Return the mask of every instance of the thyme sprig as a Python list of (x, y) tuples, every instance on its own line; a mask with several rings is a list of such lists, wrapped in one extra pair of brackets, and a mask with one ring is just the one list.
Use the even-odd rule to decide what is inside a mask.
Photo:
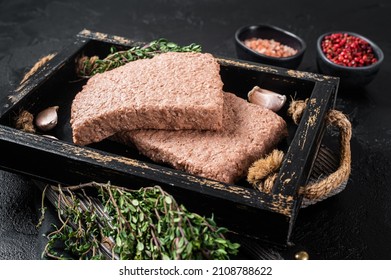
[(77, 73), (79, 77), (88, 78), (98, 73), (102, 73), (109, 70), (113, 69), (135, 60), (142, 59), (151, 58), (158, 54), (166, 52), (201, 52), (201, 46), (193, 43), (186, 46), (180, 46), (177, 44), (162, 38), (162, 39), (155, 40), (143, 46), (135, 46), (123, 51), (117, 51), (115, 47), (111, 47), (109, 55), (105, 58), (101, 59), (97, 56), (88, 57), (84, 55), (77, 60)]
[[(225, 228), (217, 226), (213, 217), (207, 218), (188, 211), (184, 206), (177, 203), (174, 198), (158, 186), (142, 188), (138, 190), (130, 190), (106, 184), (93, 182), (82, 185), (69, 187), (48, 187), (44, 193), (57, 208), (61, 225), (47, 235), (48, 243), (42, 255), (50, 258), (63, 259), (67, 258), (88, 259), (226, 259), (238, 253), (239, 244), (230, 242), (224, 235), (229, 231)], [(86, 193), (87, 189), (97, 189), (98, 195), (93, 196)], [(59, 243), (63, 247), (66, 254), (61, 254), (58, 248)]]

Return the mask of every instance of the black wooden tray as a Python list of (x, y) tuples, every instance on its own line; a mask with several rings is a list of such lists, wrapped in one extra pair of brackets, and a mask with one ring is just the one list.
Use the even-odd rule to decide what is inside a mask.
[[(105, 140), (98, 144), (81, 147), (73, 144), (69, 122), (71, 101), (85, 82), (77, 77), (75, 71), (75, 59), (81, 55), (106, 57), (112, 46), (124, 49), (139, 43), (121, 37), (83, 30), (76, 37), (74, 42), (42, 67), (18, 89), (10, 94), (0, 105), (0, 149), (5, 152), (0, 158), (0, 167), (5, 170), (28, 175), (46, 182), (72, 185), (90, 181), (108, 182), (130, 188), (139, 188), (147, 185), (158, 184), (173, 195), (189, 209), (207, 215), (213, 213), (219, 224), (225, 226), (238, 233), (258, 238), (276, 244), (289, 245), (292, 229), (302, 201), (298, 189), (306, 184), (323, 137), (324, 129), (324, 117), (328, 110), (334, 106), (339, 80), (335, 78), (232, 59), (218, 57), (225, 90), (246, 98), (247, 92), (255, 85), (287, 95), (289, 101), (291, 97), (298, 99), (310, 98), (310, 102), (298, 126), (294, 125), (285, 112), (280, 114), (288, 122), (289, 138), (279, 147), (287, 153), (271, 194), (262, 193), (253, 189), (243, 181), (233, 185), (223, 183), (195, 176), (155, 163), (140, 155), (136, 150)], [(52, 134), (61, 140), (54, 140), (40, 135), (27, 133), (14, 128), (14, 119), (22, 109), (35, 114), (47, 106), (59, 105), (59, 123)]]

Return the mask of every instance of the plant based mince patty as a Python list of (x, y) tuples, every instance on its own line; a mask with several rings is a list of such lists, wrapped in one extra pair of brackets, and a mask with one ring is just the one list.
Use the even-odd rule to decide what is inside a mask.
[(223, 110), (223, 83), (219, 74), (220, 66), (211, 54), (203, 53), (182, 53), (171, 52), (157, 55), (151, 59), (138, 60), (112, 70), (93, 76), (76, 96), (72, 103), (71, 114), (71, 122), (74, 143), (80, 145), (86, 145), (94, 142), (98, 142), (120, 131), (125, 131), (137, 129), (152, 129), (175, 130), (191, 129), (198, 130), (218, 130), (222, 128)]
[(177, 131), (151, 130), (137, 130), (117, 133), (112, 139), (127, 144), (134, 144), (140, 152), (155, 161), (167, 163), (176, 168), (192, 174), (228, 183), (233, 183), (245, 175), (249, 167), (253, 162), (272, 150), (287, 134), (287, 125), (281, 117), (272, 111), (251, 103), (231, 93), (224, 93), (224, 102), (223, 125), (222, 130), (216, 131), (183, 130)]

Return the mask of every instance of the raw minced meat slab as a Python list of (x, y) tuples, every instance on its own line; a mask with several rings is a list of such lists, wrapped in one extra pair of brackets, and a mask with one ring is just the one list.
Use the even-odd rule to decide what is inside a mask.
[(220, 76), (220, 66), (214, 57), (207, 53), (180, 53), (171, 52), (157, 55), (151, 59), (138, 60), (112, 70), (93, 76), (76, 96), (73, 101), (71, 111), (71, 122), (74, 144), (84, 145), (100, 141), (120, 131), (136, 129), (160, 129), (177, 130), (186, 129), (217, 130), (221, 128), (223, 115), (223, 83)]
[(140, 152), (155, 161), (167, 163), (176, 168), (192, 174), (228, 183), (234, 183), (239, 179), (246, 175), (249, 167), (253, 162), (272, 150), (287, 134), (287, 126), (285, 121), (278, 115), (272, 111), (251, 103), (230, 93), (224, 93), (223, 128), (218, 131), (206, 131), (184, 130), (178, 131), (138, 130), (116, 133), (114, 140), (127, 144), (133, 143)]

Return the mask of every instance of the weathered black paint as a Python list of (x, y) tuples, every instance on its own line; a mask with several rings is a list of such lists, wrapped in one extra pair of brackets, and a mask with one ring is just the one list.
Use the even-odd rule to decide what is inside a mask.
[[(384, 50), (385, 60), (376, 78), (367, 87), (353, 90), (339, 88), (335, 107), (348, 115), (353, 127), (352, 150), (352, 172), (346, 190), (336, 196), (309, 208), (300, 210), (291, 239), (296, 245), (289, 258), (299, 249), (308, 250), (311, 259), (391, 259), (391, 199), (389, 170), (391, 165), (391, 100), (389, 90), (391, 43), (388, 29), (391, 10), (391, 2), (383, 0), (373, 2), (365, 0), (347, 1), (309, 1), (305, 0), (291, 1), (261, 1), (257, 0), (239, 1), (162, 1), (96, 0), (92, 1), (58, 0), (20, 0), (16, 1), (0, 1), (0, 98), (7, 96), (12, 89), (16, 88), (23, 76), (39, 58), (53, 52), (58, 52), (74, 41), (74, 35), (84, 28), (123, 36), (140, 41), (148, 41), (161, 37), (183, 44), (200, 43), (205, 51), (227, 57), (236, 57), (233, 33), (242, 25), (264, 23), (279, 26), (302, 37), (307, 42), (307, 50), (298, 69), (316, 73), (316, 38), (326, 32), (336, 30), (349, 30), (365, 35), (378, 44)], [(34, 190), (27, 177), (0, 171), (0, 259), (40, 258), (42, 247), (36, 248), (35, 244), (50, 225), (50, 220), (45, 221), (47, 227), (38, 233), (35, 227), (38, 216), (31, 212), (40, 208), (40, 194)], [(334, 131), (326, 131), (325, 137)], [(256, 247), (253, 241), (249, 247)], [(263, 246), (263, 241), (257, 244)]]
[[(130, 40), (115, 36), (83, 30), (76, 37), (75, 42), (45, 65), (5, 101), (0, 116), (0, 145), (13, 153), (1, 158), (0, 164), (5, 169), (25, 174), (54, 183), (73, 184), (94, 180), (107, 181), (124, 186), (135, 187), (148, 183), (162, 184), (166, 189), (180, 198), (191, 197), (186, 204), (197, 210), (206, 209), (212, 210), (223, 223), (239, 233), (257, 237), (270, 242), (287, 245), (300, 203), (298, 188), (306, 183), (323, 134), (324, 117), (328, 110), (333, 107), (339, 79), (225, 58), (217, 58), (221, 64), (222, 79), (225, 84), (225, 90), (235, 93), (246, 99), (246, 94), (254, 85), (273, 80), (273, 88), (288, 89), (291, 85), (301, 98), (309, 98), (309, 105), (298, 127), (286, 142), (286, 157), (275, 185), (271, 194), (261, 193), (245, 185), (230, 185), (202, 178), (134, 158), (105, 152), (113, 144), (109, 142), (98, 145), (100, 149), (73, 145), (69, 125), (69, 114), (71, 101), (84, 81), (79, 81), (75, 74), (75, 60), (83, 54), (106, 56), (114, 43), (117, 48), (124, 48), (135, 43)], [(54, 134), (62, 141), (54, 141), (43, 136), (26, 133), (12, 128), (15, 116), (23, 109), (35, 114), (49, 105), (60, 105), (60, 115), (64, 114)], [(252, 220), (240, 219), (241, 215), (257, 215)], [(58, 168), (51, 172), (46, 172), (54, 163)], [(269, 227), (258, 227), (267, 221)], [(300, 87), (309, 83), (313, 85), (310, 91), (308, 86)], [(245, 88), (238, 90), (237, 84)], [(18, 160), (23, 156), (23, 164)], [(254, 220), (260, 223), (248, 223)], [(137, 185), (132, 182), (142, 182)], [(282, 116), (288, 120), (287, 115)]]

